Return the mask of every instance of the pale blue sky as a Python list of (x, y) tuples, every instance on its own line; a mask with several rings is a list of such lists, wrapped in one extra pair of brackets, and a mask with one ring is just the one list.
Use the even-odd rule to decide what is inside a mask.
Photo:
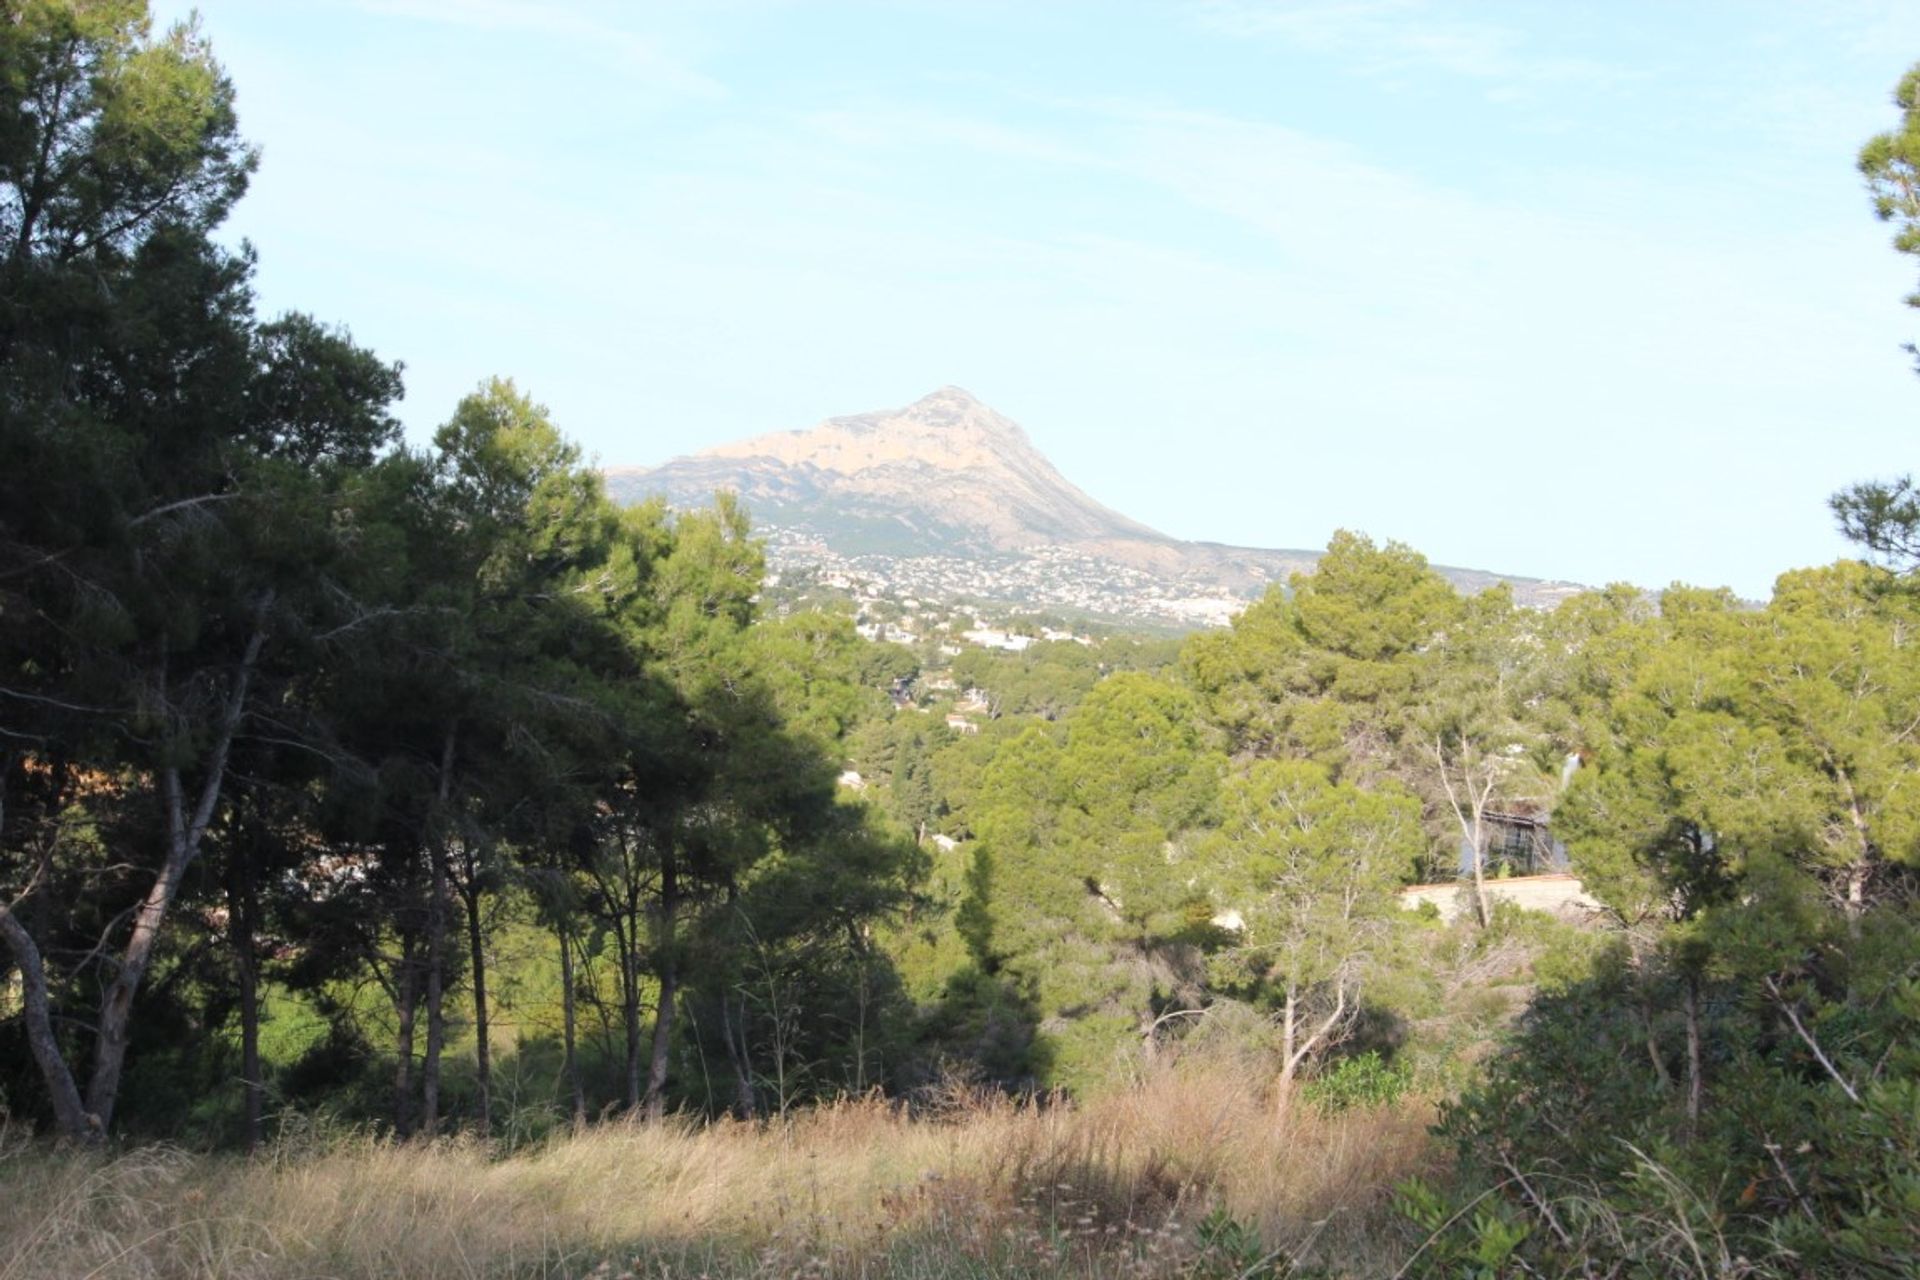
[(1899, 304), (1920, 273), (1872, 219), (1851, 161), (1861, 140), (1893, 123), (1892, 84), (1920, 55), (1920, 4), (1910, 0), (1515, 0), (1196, 0), (1192, 3), (775, 3), (750, 0), (200, 0), (204, 26), (233, 75), (263, 167), (233, 226), (258, 246), (263, 305), (312, 311), (407, 366), (409, 431), (423, 437), (480, 378), (512, 375), (603, 462), (645, 464), (737, 437), (901, 403), (956, 382), (1018, 420), (1069, 477), (1106, 503), (1175, 535), (1266, 546), (1318, 546), (1341, 525), (1408, 541), (1437, 561), (1585, 581), (1704, 582), (1763, 597), (1775, 572), (1844, 554), (1823, 502), (1843, 482), (1920, 465), (1920, 384), (1899, 344), (1920, 336), (1920, 315)]

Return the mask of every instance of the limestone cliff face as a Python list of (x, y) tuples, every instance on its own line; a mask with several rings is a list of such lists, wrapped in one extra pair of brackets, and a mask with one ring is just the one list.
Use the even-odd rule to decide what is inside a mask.
[(610, 469), (609, 488), (620, 498), (659, 494), (676, 504), (703, 503), (717, 488), (735, 489), (760, 518), (817, 532), (830, 543), (844, 533), (882, 552), (1013, 552), (1044, 545), (1114, 543), (1113, 551), (1127, 557), (1130, 543), (1171, 548), (1172, 540), (1099, 504), (1064, 478), (1033, 446), (1023, 428), (957, 387), (945, 387), (902, 409), (832, 418), (811, 429), (777, 433), (724, 445), (648, 470)]

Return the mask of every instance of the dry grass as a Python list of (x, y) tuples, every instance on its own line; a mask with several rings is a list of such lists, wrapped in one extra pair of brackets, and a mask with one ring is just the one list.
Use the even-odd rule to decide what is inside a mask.
[(880, 1101), (849, 1102), (804, 1113), (781, 1125), (611, 1125), (502, 1159), (473, 1144), (397, 1145), (367, 1139), (280, 1150), (254, 1162), (147, 1148), (111, 1157), (60, 1153), (18, 1142), (0, 1153), (0, 1280), (407, 1278), (685, 1276), (1232, 1276), (1247, 1264), (1201, 1247), (1195, 1226), (1216, 1210), (1257, 1231), (1285, 1275), (1295, 1261), (1330, 1275), (1390, 1275), (1398, 1235), (1383, 1228), (1392, 1184), (1432, 1162), (1424, 1106), (1325, 1117), (1300, 1109), (1281, 1123), (1241, 1079), (1178, 1073), (1081, 1106), (1023, 1107), (992, 1097), (958, 1097), (938, 1116), (909, 1119)]

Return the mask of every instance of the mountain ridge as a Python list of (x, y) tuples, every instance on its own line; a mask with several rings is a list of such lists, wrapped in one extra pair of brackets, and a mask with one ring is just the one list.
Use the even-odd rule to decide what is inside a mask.
[[(658, 495), (677, 508), (702, 505), (721, 489), (737, 492), (768, 536), (777, 566), (835, 559), (858, 562), (868, 573), (897, 574), (903, 561), (954, 561), (984, 566), (1045, 555), (1059, 571), (1105, 581), (1103, 566), (1113, 567), (1118, 596), (1150, 598), (1112, 601), (1115, 616), (1183, 616), (1194, 611), (1178, 601), (1245, 600), (1317, 561), (1317, 551), (1244, 547), (1177, 539), (1101, 504), (1062, 475), (1035, 446), (1025, 429), (958, 386), (948, 385), (898, 409), (831, 417), (810, 428), (769, 433), (715, 446), (650, 468), (609, 466), (604, 472), (610, 495), (626, 503)], [(1522, 601), (1542, 604), (1572, 591), (1571, 584), (1435, 566), (1465, 591), (1509, 581)], [(1028, 582), (1010, 603), (1060, 603), (1032, 598), (1045, 584)], [(1059, 593), (1087, 596), (1063, 581)]]
[(716, 446), (651, 469), (609, 468), (609, 487), (620, 497), (632, 488), (660, 493), (676, 505), (704, 501), (715, 488), (733, 488), (755, 509), (769, 504), (780, 509), (832, 499), (849, 513), (871, 516), (930, 534), (929, 542), (979, 554), (1019, 551), (1042, 545), (1111, 541), (1174, 545), (1176, 541), (1103, 505), (1072, 484), (1035, 448), (1025, 430), (961, 388), (948, 385), (900, 409), (829, 418), (810, 429), (772, 433)]

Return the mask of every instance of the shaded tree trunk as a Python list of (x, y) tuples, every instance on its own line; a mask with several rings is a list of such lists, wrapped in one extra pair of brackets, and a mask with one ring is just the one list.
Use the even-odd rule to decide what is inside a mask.
[(659, 966), (659, 995), (651, 1040), (645, 1109), (648, 1120), (660, 1120), (664, 1115), (666, 1086), (670, 1068), (671, 1042), (677, 1005), (677, 975), (675, 962), (669, 957)]
[[(0, 906), (0, 942), (4, 942), (22, 978), (23, 1016), (30, 1051), (46, 1085), (62, 1138), (81, 1143), (99, 1138), (101, 1132), (84, 1108), (73, 1074), (62, 1052), (52, 1025), (49, 989), (38, 939), (15, 915), (20, 900)], [(25, 892), (26, 897), (43, 888), (50, 871), (51, 841), (42, 841), (36, 872)], [(5, 837), (7, 812), (5, 791), (0, 789), (0, 839)], [(35, 902), (36, 913), (44, 913), (44, 891)], [(7, 769), (0, 769), (0, 787), (4, 787)]]
[(1702, 1053), (1698, 981), (1697, 975), (1690, 972), (1685, 976), (1684, 1007), (1686, 1025), (1687, 1079), (1686, 1111), (1689, 1137), (1697, 1133), (1703, 1094)]
[(671, 1038), (677, 1001), (677, 912), (679, 901), (676, 859), (669, 849), (662, 855), (658, 925), (655, 943), (655, 969), (659, 985), (656, 1013), (653, 1029), (645, 1106), (648, 1120), (658, 1120), (664, 1116), (665, 1088), (669, 1074)]
[(1849, 773), (1829, 752), (1824, 752), (1826, 762), (1846, 795), (1850, 820), (1856, 841), (1857, 855), (1845, 871), (1844, 907), (1851, 936), (1858, 938), (1860, 931), (1860, 918), (1866, 907), (1867, 885), (1878, 854)]
[(52, 915), (54, 895), (51, 891), (54, 872), (54, 859), (60, 838), (61, 816), (67, 803), (72, 775), (71, 765), (63, 756), (53, 760), (54, 779), (45, 810), (54, 820), (35, 840), (35, 868), (30, 884), (40, 887), (27, 899), (31, 904), (31, 913), (26, 923), (37, 946), (44, 947), (53, 927)]
[(732, 1017), (730, 1003), (723, 993), (720, 1002), (723, 1040), (735, 1082), (735, 1109), (739, 1119), (750, 1120), (757, 1114), (757, 1102), (750, 1069), (745, 1030), (746, 1014), (743, 998), (740, 1023), (736, 1026)]
[(23, 1015), (31, 1052), (46, 1084), (62, 1137), (78, 1142), (96, 1141), (104, 1135), (98, 1118), (85, 1110), (73, 1075), (62, 1053), (52, 1027), (48, 987), (40, 950), (25, 926), (14, 916), (11, 907), (0, 907), (0, 941), (5, 941), (21, 973), (24, 1001)]
[(490, 1061), (489, 1024), (486, 985), (486, 969), (481, 911), (481, 890), (478, 861), (472, 847), (463, 848), (464, 878), (462, 893), (466, 913), (476, 1038), (476, 1066), (477, 1118), (482, 1134), (491, 1135)]
[(436, 840), (429, 845), (428, 854), (431, 864), (426, 947), (426, 1030), (422, 1069), (422, 1132), (429, 1137), (437, 1135), (440, 1121), (439, 1106), (441, 1065), (445, 1034), (444, 1010), (447, 874), (443, 852)]
[(190, 810), (180, 769), (171, 765), (159, 771), (166, 822), (165, 857), (159, 874), (135, 913), (131, 934), (102, 997), (98, 1018), (94, 1068), (87, 1094), (87, 1108), (103, 1131), (110, 1126), (129, 1044), (134, 997), (149, 970), (165, 919), (192, 863), (197, 857), (221, 796), (232, 742), (244, 717), (249, 687), (266, 636), (264, 618), (273, 601), (270, 593), (256, 607), (255, 626), (237, 666), (211, 742), (200, 789)]
[(623, 1106), (629, 1113), (638, 1112), (642, 1096), (642, 1040), (638, 958), (634, 941), (623, 934), (620, 939), (621, 947), (622, 1016), (624, 1040)]
[[(620, 1018), (623, 1052), (620, 1100), (622, 1108), (631, 1115), (640, 1111), (643, 1086), (639, 940), (644, 889), (633, 832), (623, 826), (602, 850), (603, 855), (618, 854), (618, 864), (598, 862), (589, 869), (598, 890), (592, 910), (612, 936), (617, 948)], [(605, 1006), (596, 1004), (605, 1020)]]
[(396, 1012), (397, 1034), (394, 1092), (394, 1121), (396, 1134), (403, 1139), (412, 1136), (414, 1119), (412, 1072), (419, 984), (416, 940), (409, 932), (402, 939), (402, 954), (396, 979)]
[(241, 1019), (244, 1144), (248, 1155), (256, 1152), (260, 1139), (264, 1090), (259, 1049), (259, 1011), (256, 937), (257, 904), (252, 861), (242, 848), (236, 847), (231, 857), (228, 880), (229, 940), (233, 951)]
[(1672, 1088), (1671, 1076), (1659, 1048), (1653, 1008), (1643, 995), (1640, 1006), (1647, 1052), (1656, 1076), (1664, 1094)]
[(577, 1129), (584, 1127), (586, 1120), (586, 1105), (577, 1056), (577, 1015), (572, 936), (570, 929), (564, 924), (558, 928), (561, 957), (563, 1021), (563, 1070), (570, 1096), (573, 1125)]
[(429, 1138), (438, 1134), (440, 1117), (439, 1097), (445, 1032), (444, 1003), (446, 958), (447, 902), (449, 891), (446, 832), (457, 731), (450, 725), (443, 742), (433, 820), (435, 828), (425, 846), (430, 865), (427, 922), (426, 1012), (427, 1016), (426, 1041), (422, 1067), (422, 1130)]

